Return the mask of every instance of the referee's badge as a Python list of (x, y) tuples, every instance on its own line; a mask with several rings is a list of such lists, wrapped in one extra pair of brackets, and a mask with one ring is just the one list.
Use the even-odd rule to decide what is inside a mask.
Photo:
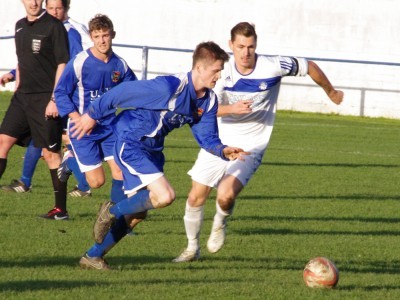
[(113, 71), (112, 73), (111, 80), (112, 78), (112, 82), (116, 83), (119, 82), (121, 74), (119, 71)]
[(32, 49), (33, 53), (39, 53), (39, 52), (41, 48), (41, 40), (36, 39), (32, 39)]

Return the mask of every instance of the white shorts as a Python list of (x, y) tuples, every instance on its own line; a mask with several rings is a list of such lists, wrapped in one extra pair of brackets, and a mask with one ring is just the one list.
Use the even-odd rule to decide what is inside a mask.
[(210, 153), (203, 149), (201, 149), (198, 155), (198, 157), (192, 169), (188, 171), (189, 176), (195, 181), (199, 183), (207, 186), (216, 188), (224, 175), (231, 175), (237, 178), (241, 182), (243, 186), (246, 186), (252, 176), (261, 164), (265, 149), (260, 150), (252, 149), (250, 154), (245, 156), (245, 160), (243, 161), (238, 159), (233, 161), (226, 161)]

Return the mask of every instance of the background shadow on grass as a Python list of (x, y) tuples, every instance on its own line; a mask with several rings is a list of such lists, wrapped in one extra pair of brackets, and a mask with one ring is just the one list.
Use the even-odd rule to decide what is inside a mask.
[(393, 196), (393, 195), (384, 196), (380, 195), (353, 194), (351, 195), (292, 195), (288, 196), (274, 195), (252, 195), (240, 196), (237, 201), (246, 200), (258, 200), (256, 201), (262, 200), (266, 201), (277, 200), (290, 200), (294, 201), (301, 200), (344, 200), (349, 201), (372, 200), (378, 200), (376, 201), (385, 200), (400, 200), (400, 195)]
[(8, 281), (4, 283), (0, 283), (0, 291), (5, 292), (13, 291), (16, 292), (34, 291), (45, 290), (67, 290), (81, 287), (96, 286), (102, 286), (111, 285), (112, 283), (105, 281), (101, 281), (97, 280), (95, 281), (91, 281), (73, 280), (75, 281), (67, 280), (23, 280), (19, 281)]
[(393, 218), (371, 217), (338, 217), (334, 216), (322, 217), (315, 217), (317, 216), (309, 217), (302, 216), (300, 217), (296, 217), (284, 215), (282, 216), (236, 216), (232, 215), (232, 222), (239, 221), (299, 221), (318, 221), (329, 222), (333, 221), (348, 222), (355, 222), (378, 223), (400, 223), (400, 218)]
[(307, 167), (337, 167), (356, 168), (360, 167), (383, 168), (399, 168), (400, 166), (400, 165), (392, 164), (366, 164), (344, 163), (302, 163), (280, 162), (262, 162), (261, 165), (277, 166), (290, 167), (296, 166)]
[(308, 235), (306, 236), (313, 235), (341, 235), (346, 236), (344, 235), (367, 236), (396, 236), (400, 235), (400, 231), (348, 231), (332, 230), (330, 229), (325, 231), (319, 230), (303, 230), (283, 229), (260, 228), (256, 229), (247, 229), (243, 230), (231, 229), (235, 234), (248, 236), (246, 235)]

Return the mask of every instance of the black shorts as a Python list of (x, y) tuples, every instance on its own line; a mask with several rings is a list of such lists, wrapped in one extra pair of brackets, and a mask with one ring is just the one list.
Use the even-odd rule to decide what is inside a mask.
[(52, 152), (57, 152), (61, 149), (62, 121), (60, 117), (47, 120), (45, 117), (45, 110), (51, 96), (51, 93), (30, 94), (25, 94), (16, 92), (13, 96), (4, 118), (1, 124), (0, 130), (0, 134), (4, 134), (18, 139), (17, 144), (24, 146), (28, 145), (32, 137), (34, 146), (40, 148), (45, 148)]

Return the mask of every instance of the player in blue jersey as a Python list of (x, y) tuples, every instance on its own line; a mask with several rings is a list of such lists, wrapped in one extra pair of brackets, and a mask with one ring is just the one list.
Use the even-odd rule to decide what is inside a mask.
[(173, 262), (186, 262), (200, 259), (200, 231), (203, 220), (205, 202), (213, 188), (217, 188), (216, 205), (216, 212), (210, 236), (207, 243), (208, 252), (214, 253), (220, 250), (224, 244), (225, 238), (226, 220), (232, 213), (235, 200), (260, 165), (270, 139), (274, 123), (277, 103), (281, 80), (285, 76), (304, 76), (308, 75), (322, 88), (333, 103), (340, 104), (343, 98), (343, 92), (335, 89), (321, 70), (314, 62), (301, 58), (276, 56), (272, 57), (256, 55), (257, 37), (254, 25), (243, 21), (232, 28), (229, 45), (233, 55), (225, 66), (221, 79), (214, 90), (218, 96), (220, 104), (218, 111), (218, 125), (222, 142), (228, 144), (233, 143), (251, 153), (244, 160), (224, 161), (201, 150), (195, 163), (189, 174), (192, 178), (192, 187), (189, 193), (185, 209), (184, 222), (188, 243), (187, 247)]
[[(83, 50), (82, 45), (82, 35), (71, 25), (69, 15), (68, 17), (69, 5), (69, 0), (46, 0), (46, 11), (54, 17), (63, 22), (68, 34), (69, 48), (69, 52), (71, 58)], [(28, 146), (24, 157), (22, 173), (20, 179), (13, 179), (10, 185), (2, 186), (2, 190), (20, 193), (30, 192), (32, 187), (31, 188), (32, 179), (36, 166), (42, 154), (42, 149), (34, 146), (32, 140)], [(92, 194), (84, 176), (80, 171), (76, 163), (71, 159), (69, 163), (78, 182), (78, 185), (71, 191), (68, 194), (72, 196), (89, 196)], [(2, 76), (5, 78), (1, 81), (5, 83), (15, 79), (15, 70), (13, 70)], [(69, 142), (65, 135), (63, 135), (64, 144), (68, 146)], [(65, 153), (71, 156), (71, 152)]]
[[(96, 15), (89, 23), (89, 30), (94, 46), (80, 53), (68, 63), (55, 89), (55, 97), (58, 110), (62, 117), (66, 116), (75, 121), (80, 119), (82, 114), (86, 113), (91, 102), (123, 82), (138, 80), (135, 75), (124, 60), (113, 52), (112, 43), (115, 33), (112, 21), (106, 15)], [(91, 188), (99, 188), (105, 183), (105, 172), (102, 165), (104, 159), (110, 167), (113, 179), (112, 184), (111, 199), (116, 202), (125, 197), (122, 187), (122, 176), (121, 171), (116, 164), (113, 157), (113, 147), (115, 140), (115, 136), (109, 123), (114, 119), (115, 115), (109, 115), (107, 119), (97, 125), (90, 134), (79, 140), (74, 137), (70, 137), (72, 147), (81, 171), (84, 173)]]
[(175, 200), (175, 192), (163, 173), (165, 159), (163, 154), (164, 140), (169, 132), (186, 124), (190, 126), (195, 139), (202, 148), (225, 160), (234, 160), (246, 154), (242, 149), (223, 145), (218, 136), (218, 129), (216, 117), (218, 103), (216, 96), (211, 90), (219, 79), (224, 62), (228, 59), (228, 54), (212, 41), (198, 44), (193, 55), (192, 71), (184, 74), (158, 77), (152, 80), (129, 82), (121, 84), (90, 104), (86, 114), (73, 122), (71, 130), (72, 136), (84, 140), (89, 132), (91, 136), (97, 125), (115, 114), (116, 109), (123, 109), (112, 124), (117, 138), (114, 150), (115, 159), (122, 171), (124, 180), (124, 188), (128, 198), (117, 203), (105, 202), (100, 209), (94, 228), (95, 243), (80, 260), (80, 267), (94, 269), (110, 269), (103, 257), (114, 245), (126, 235), (126, 230), (121, 221), (133, 214), (168, 206)]

